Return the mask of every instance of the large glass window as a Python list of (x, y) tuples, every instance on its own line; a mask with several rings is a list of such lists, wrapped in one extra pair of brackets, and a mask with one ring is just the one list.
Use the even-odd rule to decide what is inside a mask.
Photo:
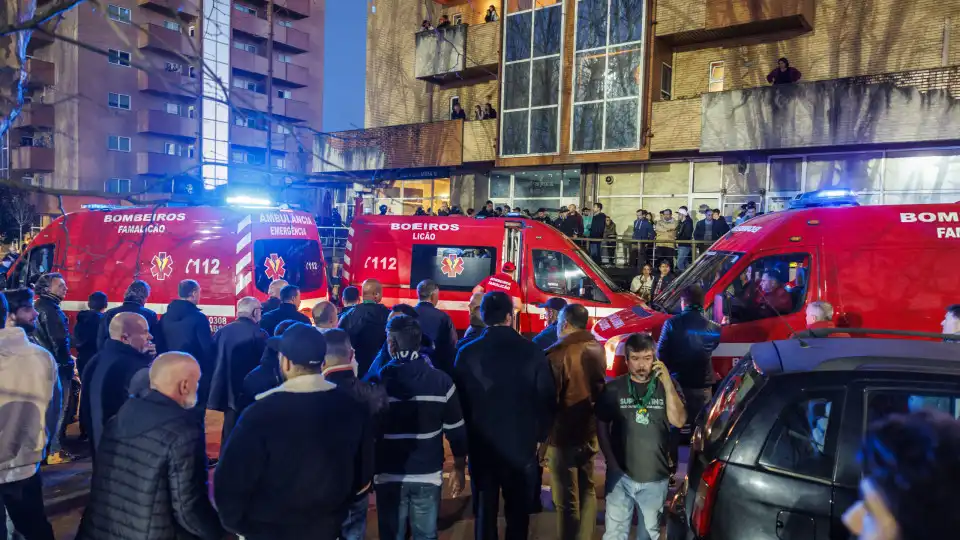
[(594, 282), (570, 257), (563, 253), (549, 250), (533, 250), (533, 259), (535, 283), (538, 289), (551, 295), (566, 296), (600, 302), (605, 302), (609, 301), (603, 292)]
[(494, 273), (497, 259), (496, 249), (488, 247), (459, 246), (414, 245), (412, 249), (410, 273), (410, 285), (413, 289), (423, 280), (430, 279), (437, 283), (442, 290), (459, 291), (470, 291), (485, 278)]
[(319, 243), (315, 240), (295, 239), (265, 239), (254, 242), (254, 260), (257, 290), (267, 294), (270, 283), (277, 279), (282, 279), (300, 288), (302, 292), (311, 292), (320, 289), (324, 283), (324, 271)]
[(577, 4), (576, 37), (574, 67), (574, 98), (572, 136), (572, 148), (574, 152), (639, 148), (640, 118), (642, 92), (646, 4), (645, 0), (579, 0)]
[(580, 169), (576, 167), (571, 169), (555, 170), (500, 171), (491, 174), (489, 187), (490, 199), (497, 205), (507, 205), (511, 208), (529, 209), (533, 214), (540, 208), (546, 208), (551, 215), (555, 214), (559, 207), (571, 203), (578, 204), (580, 192)]
[(450, 201), (450, 181), (447, 177), (439, 179), (425, 179), (397, 180), (388, 182), (385, 187), (375, 189), (369, 205), (365, 200), (365, 207), (372, 208), (374, 213), (380, 213), (380, 207), (385, 206), (389, 215), (415, 215), (420, 208), (425, 212), (431, 212), (436, 213), (445, 201), (448, 205)]
[(501, 155), (506, 156), (555, 153), (559, 151), (559, 115), (563, 8), (561, 3), (512, 1), (506, 7), (502, 100)]

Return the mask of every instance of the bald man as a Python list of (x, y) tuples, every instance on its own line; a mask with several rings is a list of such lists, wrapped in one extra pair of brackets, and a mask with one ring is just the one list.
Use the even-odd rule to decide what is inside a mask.
[(355, 348), (356, 358), (359, 368), (359, 377), (363, 378), (386, 340), (385, 329), (390, 310), (381, 304), (383, 292), (381, 283), (374, 279), (367, 279), (361, 285), (362, 301), (342, 317), (339, 322), (339, 328), (347, 332)]
[(268, 300), (262, 304), (262, 312), (265, 313), (272, 311), (280, 307), (282, 302), (280, 298), (281, 292), (289, 283), (285, 280), (281, 279), (273, 280), (268, 288)]
[(99, 540), (111, 538), (173, 538), (188, 537), (209, 540), (220, 540), (225, 533), (208, 497), (203, 428), (191, 410), (197, 403), (201, 369), (196, 360), (188, 353), (170, 352), (158, 356), (149, 369), (150, 390), (142, 397), (130, 399), (120, 407), (115, 420), (107, 423), (100, 441), (90, 494), (77, 540)]
[(148, 368), (155, 352), (147, 320), (141, 315), (131, 312), (118, 313), (109, 323), (109, 338), (95, 357), (91, 359), (82, 376), (82, 386), (84, 390), (81, 400), (81, 415), (88, 411), (91, 430), (91, 444), (95, 452), (105, 424), (112, 418), (126, 401), (133, 391), (132, 381), (139, 370)]
[(214, 336), (216, 359), (207, 406), (208, 409), (223, 412), (224, 416), (221, 444), (225, 444), (235, 424), (240, 409), (239, 398), (242, 392), (243, 381), (247, 374), (259, 365), (261, 357), (265, 349), (268, 335), (260, 326), (262, 311), (261, 303), (255, 297), (244, 297), (237, 303), (237, 319), (219, 330)]
[(315, 305), (312, 311), (314, 326), (322, 331), (337, 328), (338, 324), (338, 314), (336, 306), (330, 302), (326, 301), (321, 301)]

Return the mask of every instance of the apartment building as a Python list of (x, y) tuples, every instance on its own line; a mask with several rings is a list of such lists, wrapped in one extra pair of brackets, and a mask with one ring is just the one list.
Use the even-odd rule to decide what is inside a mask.
[[(34, 32), (29, 47), (27, 104), (4, 143), (3, 174), (32, 185), (77, 190), (104, 191), (120, 195), (144, 192), (192, 198), (226, 182), (264, 184), (269, 161), (275, 183), (286, 174), (296, 177), (309, 170), (313, 143), (309, 127), (320, 128), (321, 116), (324, 0), (111, 0), (101, 6), (85, 2), (62, 18), (55, 32), (85, 45), (81, 47)], [(267, 9), (273, 5), (272, 48)], [(268, 124), (272, 131), (268, 151)]]
[[(386, 205), (396, 214), (449, 202), (475, 208), (487, 200), (529, 209), (601, 201), (623, 231), (639, 207), (651, 210), (706, 204), (731, 216), (740, 205), (753, 200), (767, 211), (779, 209), (798, 192), (829, 188), (853, 189), (865, 205), (960, 200), (960, 10), (960, 0), (845, 2), (841, 0), (496, 0), (373, 0), (368, 14), (366, 111), (365, 128), (317, 139), (316, 177), (349, 181), (369, 200), (368, 208)], [(784, 56), (802, 75), (795, 84), (771, 85), (766, 78)], [(475, 105), (490, 102), (497, 108), (497, 119), (472, 120)], [(457, 24), (441, 30), (419, 31), (423, 20), (436, 23), (444, 13)], [(453, 102), (463, 105), (467, 121), (449, 119)], [(499, 20), (487, 23), (485, 13), (493, 3)]]

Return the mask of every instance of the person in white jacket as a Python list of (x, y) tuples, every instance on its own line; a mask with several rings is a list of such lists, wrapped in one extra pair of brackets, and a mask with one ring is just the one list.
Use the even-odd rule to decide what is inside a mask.
[[(16, 531), (27, 540), (54, 540), (53, 530), (44, 510), (40, 465), (51, 430), (56, 427), (60, 408), (60, 389), (55, 360), (47, 350), (30, 342), (24, 329), (36, 322), (37, 314), (33, 302), (33, 293), (28, 289), (8, 291), (0, 296), (0, 427), (0, 500)], [(6, 539), (8, 535), (6, 520), (0, 511), (0, 539)]]

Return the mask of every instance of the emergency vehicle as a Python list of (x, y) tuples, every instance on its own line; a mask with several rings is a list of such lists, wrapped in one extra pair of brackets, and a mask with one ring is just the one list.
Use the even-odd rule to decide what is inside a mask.
[(514, 276), (520, 287), (520, 332), (529, 333), (540, 332), (545, 326), (546, 311), (537, 305), (555, 296), (585, 305), (595, 320), (641, 303), (639, 298), (616, 285), (590, 257), (565, 236), (551, 226), (529, 219), (517, 217), (478, 219), (462, 217), (398, 216), (377, 216), (364, 215), (356, 218), (351, 225), (344, 260), (343, 280), (357, 286), (366, 279), (375, 278), (384, 286), (384, 304), (417, 303), (416, 285), (423, 280), (431, 279), (438, 283), (441, 291), (439, 308), (450, 314), (457, 329), (464, 330), (469, 326), (469, 301), (473, 288), (490, 275), (498, 273), (507, 261), (517, 266)]
[(114, 210), (88, 210), (61, 216), (41, 231), (13, 266), (8, 277), (8, 287), (31, 285), (44, 273), (61, 272), (69, 290), (60, 307), (71, 316), (85, 308), (88, 296), (95, 291), (106, 292), (111, 307), (119, 305), (129, 284), (136, 279), (145, 280), (152, 290), (146, 307), (162, 315), (168, 303), (178, 297), (177, 286), (184, 279), (195, 279), (201, 286), (201, 310), (208, 316), (214, 331), (235, 319), (237, 300), (248, 295), (264, 300), (271, 280), (282, 279), (301, 288), (302, 310), (328, 298), (327, 282), (317, 226), (309, 213), (276, 209), (227, 207), (128, 207)]
[[(824, 202), (812, 200), (795, 209), (758, 216), (730, 230), (648, 306), (634, 306), (597, 322), (592, 331), (605, 346), (609, 373), (625, 373), (621, 340), (630, 333), (645, 332), (657, 339), (665, 321), (680, 311), (680, 293), (686, 287), (699, 284), (705, 292), (705, 314), (722, 325), (721, 343), (712, 356), (715, 370), (723, 377), (754, 343), (783, 339), (806, 329), (805, 307), (818, 299), (834, 305), (834, 322), (838, 327), (887, 329), (939, 332), (945, 308), (960, 300), (960, 204), (881, 206), (823, 207)], [(758, 317), (750, 303), (764, 271), (772, 268), (783, 277), (784, 287), (793, 302), (788, 311)]]

